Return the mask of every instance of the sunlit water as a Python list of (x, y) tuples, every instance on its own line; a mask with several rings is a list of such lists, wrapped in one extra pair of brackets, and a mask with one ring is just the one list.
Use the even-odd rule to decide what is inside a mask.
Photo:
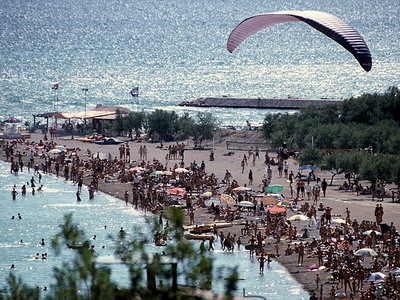
[[(336, 0), (278, 0), (270, 1), (256, 0), (220, 1), (210, 0), (194, 1), (172, 0), (87, 0), (39, 0), (23, 1), (1, 0), (0, 5), (1, 42), (0, 47), (0, 120), (12, 116), (30, 119), (32, 114), (52, 111), (55, 95), (51, 88), (53, 83), (59, 83), (57, 111), (78, 111), (84, 108), (84, 88), (88, 88), (87, 104), (89, 109), (100, 103), (107, 105), (121, 105), (134, 109), (138, 108), (133, 102), (129, 92), (133, 86), (140, 86), (139, 109), (150, 111), (159, 108), (183, 112), (212, 111), (222, 123), (243, 125), (247, 119), (254, 123), (263, 121), (266, 111), (247, 109), (204, 109), (176, 107), (180, 102), (208, 96), (257, 97), (328, 97), (339, 99), (371, 92), (382, 92), (392, 85), (399, 85), (400, 63), (400, 24), (398, 0), (370, 0), (358, 1)], [(367, 74), (346, 50), (306, 24), (298, 23), (281, 24), (260, 32), (247, 40), (231, 55), (225, 48), (229, 32), (245, 18), (257, 14), (280, 10), (321, 10), (335, 15), (349, 23), (361, 33), (369, 46), (373, 57), (373, 69)]]
[[(128, 238), (134, 238), (138, 226), (144, 234), (152, 234), (147, 226), (142, 226), (146, 221), (144, 216), (138, 211), (126, 206), (122, 201), (102, 193), (97, 194), (94, 201), (88, 201), (88, 192), (84, 189), (82, 195), (83, 202), (77, 203), (75, 194), (76, 187), (52, 175), (43, 175), (42, 182), (45, 188), (43, 192), (38, 192), (33, 196), (28, 188), (27, 197), (17, 196), (17, 200), (13, 201), (11, 197), (11, 191), (14, 183), (19, 193), (22, 185), (31, 179), (33, 174), (26, 171), (16, 176), (9, 174), (9, 165), (0, 161), (0, 197), (1, 201), (0, 218), (0, 285), (2, 286), (10, 271), (10, 267), (13, 263), (17, 267), (13, 272), (31, 286), (49, 286), (53, 279), (52, 270), (54, 266), (59, 266), (61, 262), (70, 261), (74, 254), (74, 250), (65, 248), (60, 256), (56, 256), (50, 246), (50, 240), (59, 230), (59, 226), (63, 221), (64, 214), (73, 212), (73, 218), (86, 233), (88, 238), (97, 237), (93, 242), (98, 255), (109, 255), (113, 253), (113, 243), (106, 237), (110, 234), (117, 235), (121, 226), (125, 228)], [(275, 262), (271, 262), (271, 269), (266, 269), (264, 277), (259, 275), (257, 261), (250, 260), (248, 252), (244, 250), (231, 253), (226, 253), (220, 250), (218, 241), (213, 254), (216, 269), (220, 266), (233, 267), (237, 264), (240, 278), (246, 279), (239, 281), (238, 296), (245, 288), (247, 294), (262, 295), (270, 299), (280, 299), (285, 294), (287, 299), (308, 299), (307, 294), (302, 288), (281, 265)], [(128, 285), (128, 273), (121, 271), (122, 266), (113, 266), (119, 271), (113, 273), (113, 279), (120, 284)], [(47, 261), (33, 259), (36, 253), (48, 253), (49, 257)], [(223, 292), (223, 285), (219, 283), (213, 285), (213, 290)], [(150, 244), (148, 248), (152, 253), (163, 250)], [(45, 241), (45, 246), (40, 245), (42, 237)], [(19, 212), (22, 217), (21, 221), (16, 217)], [(21, 238), (25, 244), (20, 243)], [(12, 215), (17, 218), (12, 220)]]

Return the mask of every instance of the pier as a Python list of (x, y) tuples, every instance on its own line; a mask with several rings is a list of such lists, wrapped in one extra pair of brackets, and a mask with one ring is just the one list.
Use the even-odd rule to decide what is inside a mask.
[(213, 97), (208, 97), (206, 98), (199, 98), (195, 100), (191, 101), (185, 101), (179, 104), (179, 106), (209, 107), (245, 108), (268, 109), (300, 109), (312, 105), (317, 107), (321, 107), (330, 104), (340, 103), (341, 100), (326, 99), (326, 98), (319, 99), (297, 98), (242, 98), (220, 97), (221, 98)]

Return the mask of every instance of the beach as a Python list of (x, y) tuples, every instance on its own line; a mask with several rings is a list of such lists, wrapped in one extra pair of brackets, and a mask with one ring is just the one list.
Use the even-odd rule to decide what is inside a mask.
[[(248, 155), (248, 151), (227, 150), (223, 142), (216, 140), (214, 153), (215, 161), (209, 161), (210, 150), (192, 150), (192, 144), (187, 142), (184, 154), (184, 167), (189, 167), (191, 163), (196, 162), (199, 166), (204, 161), (206, 173), (215, 175), (219, 182), (223, 180), (227, 170), (232, 174), (232, 178), (238, 182), (240, 186), (250, 187), (255, 194), (260, 194), (262, 190), (262, 179), (265, 173), (264, 157), (266, 153), (262, 152), (254, 161), (249, 160), (243, 171), (241, 164), (244, 155)], [(322, 202), (325, 207), (332, 207), (332, 217), (346, 218), (346, 207), (350, 212), (351, 219), (375, 221), (374, 211), (378, 202), (373, 202), (371, 195), (359, 195), (355, 192), (339, 190), (339, 186), (346, 180), (342, 175), (336, 175), (332, 185), (327, 187), (326, 197), (321, 197), (318, 201), (318, 205)], [(302, 266), (298, 266), (298, 254), (284, 255), (288, 240), (282, 236), (278, 249), (280, 255), (274, 258), (285, 267), (307, 291), (316, 291), (316, 277), (318, 273), (321, 278), (322, 291), (323, 299), (328, 299), (332, 284), (325, 284), (328, 273), (324, 270), (318, 271), (310, 271), (308, 267), (318, 263), (317, 257), (310, 252), (305, 253)], [(136, 166), (140, 163), (139, 150), (141, 146), (146, 145), (147, 151), (147, 160), (152, 161), (154, 157), (164, 165), (168, 163), (167, 168), (173, 168), (181, 163), (181, 159), (165, 159), (168, 146), (176, 143), (165, 143), (161, 149), (159, 143), (146, 143), (128, 142), (130, 147), (131, 159)], [(79, 156), (84, 155), (88, 148), (92, 155), (96, 156), (98, 152), (107, 157), (119, 158), (119, 145), (111, 145), (101, 146), (89, 143), (84, 143), (70, 137), (56, 139), (57, 144), (62, 145), (69, 149), (74, 149)], [(99, 180), (98, 190), (123, 200), (125, 191), (131, 192), (131, 185), (114, 181), (106, 182)], [(398, 203), (392, 203), (391, 197), (387, 197), (381, 203), (384, 210), (383, 223), (389, 224), (393, 223), (396, 228), (400, 227), (400, 213), (397, 208)], [(270, 184), (283, 185), (283, 193), (287, 199), (291, 200), (290, 185), (288, 178), (280, 177), (276, 166), (271, 166), (272, 172), (272, 179)], [(319, 235), (315, 225), (308, 227), (309, 222), (293, 221), (299, 234), (304, 227), (311, 231), (308, 238), (293, 240), (293, 243), (306, 242)], [(207, 208), (198, 207), (194, 211), (195, 224), (212, 223), (214, 215), (208, 212)], [(272, 253), (276, 254), (277, 250), (275, 239), (267, 239), (263, 250), (267, 253)], [(240, 236), (243, 225), (239, 224), (231, 227), (222, 229), (225, 235), (229, 232), (233, 235)], [(293, 171), (296, 175), (299, 167), (295, 160), (291, 158), (287, 160), (289, 167), (289, 172)], [(329, 183), (331, 174), (316, 171), (315, 175), (321, 179), (325, 178)], [(32, 134), (31, 141), (39, 142), (45, 138), (42, 134)], [(242, 221), (248, 219), (256, 222), (260, 219), (244, 212)], [(26, 144), (19, 144), (16, 151), (26, 152)], [(246, 244), (252, 236), (242, 236), (242, 245)], [(84, 185), (90, 185), (92, 177), (84, 177)], [(249, 184), (248, 174), (252, 169), (254, 181)], [(313, 200), (299, 200), (298, 205), (308, 202), (312, 204)], [(218, 194), (224, 193), (224, 187), (218, 188)], [(35, 163), (40, 165), (41, 159), (35, 158)], [(288, 209), (288, 217), (295, 214)], [(343, 292), (340, 286), (335, 292)], [(318, 220), (322, 212), (318, 212), (317, 218)], [(304, 170), (302, 174), (307, 175), (308, 171)], [(28, 161), (28, 156), (24, 156), (24, 160)], [(3, 151), (1, 159), (5, 159)], [(219, 247), (219, 240), (215, 247)], [(270, 153), (270, 158), (275, 154)], [(233, 224), (241, 223), (237, 221)]]

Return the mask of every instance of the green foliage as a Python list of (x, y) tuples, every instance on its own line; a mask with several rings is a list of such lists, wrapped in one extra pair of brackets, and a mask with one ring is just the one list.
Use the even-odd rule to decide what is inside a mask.
[(177, 133), (179, 128), (178, 123), (179, 117), (175, 111), (170, 112), (158, 109), (148, 115), (147, 118), (148, 123), (147, 126), (148, 133), (151, 137), (155, 133), (159, 134), (161, 140), (167, 141), (171, 141)]
[(317, 165), (322, 159), (323, 153), (319, 150), (315, 148), (310, 147), (306, 147), (302, 152), (299, 158), (300, 164), (301, 165), (309, 165), (307, 164), (313, 165)]
[(7, 279), (7, 285), (2, 289), (0, 289), (0, 300), (37, 300), (41, 299), (40, 294), (40, 288), (32, 288), (23, 283), (21, 279), (16, 277), (12, 272)]
[[(135, 241), (128, 240), (124, 234), (116, 237), (109, 237), (115, 244), (115, 254), (128, 269), (131, 281), (129, 288), (122, 288), (111, 280), (111, 272), (108, 267), (104, 267), (96, 263), (96, 254), (90, 249), (90, 241), (86, 239), (85, 234), (73, 220), (71, 214), (65, 216), (64, 224), (60, 225), (60, 231), (52, 240), (52, 245), (57, 255), (62, 253), (63, 245), (75, 245), (80, 244), (84, 246), (75, 248), (76, 256), (72, 261), (63, 263), (61, 267), (56, 267), (53, 274), (55, 281), (48, 290), (44, 298), (49, 300), (68, 299), (96, 300), (123, 299), (202, 299), (193, 295), (190, 289), (182, 288), (175, 289), (168, 284), (156, 287), (155, 279), (165, 282), (170, 282), (173, 276), (184, 278), (187, 285), (209, 290), (213, 279), (213, 260), (209, 255), (200, 252), (194, 244), (183, 237), (184, 213), (176, 207), (168, 210), (166, 214), (170, 223), (169, 232), (172, 238), (165, 250), (166, 256), (150, 255), (146, 250), (146, 245), (149, 241), (148, 237), (141, 233), (139, 227), (135, 231)], [(28, 286), (11, 274), (5, 287), (0, 290), (0, 300), (12, 300), (16, 299), (36, 300), (41, 299), (40, 289)], [(226, 284), (226, 296), (230, 300), (236, 288), (236, 283), (238, 279), (237, 271), (228, 269), (228, 278)], [(148, 226), (152, 226), (153, 230), (163, 230), (154, 219), (148, 221)], [(180, 268), (174, 268), (175, 262)]]
[(198, 121), (192, 126), (192, 132), (191, 134), (194, 142), (194, 146), (197, 147), (201, 147), (201, 144), (203, 140), (207, 140), (212, 139), (214, 132), (215, 129), (217, 125), (217, 122), (215, 118), (211, 113), (201, 113), (201, 112), (197, 114), (197, 116)]
[(362, 161), (360, 169), (361, 169), (360, 176), (363, 179), (371, 181), (371, 183), (375, 184), (379, 183), (384, 185), (389, 182), (392, 182), (393, 178), (393, 170), (396, 169), (392, 167), (398, 163), (398, 159), (394, 156), (382, 154), (376, 154), (378, 155), (369, 156)]
[(140, 136), (140, 129), (144, 126), (146, 118), (146, 114), (143, 112), (131, 112), (123, 118), (123, 125), (125, 130), (129, 132), (129, 136), (132, 140), (133, 136), (132, 131), (135, 131), (135, 136)]

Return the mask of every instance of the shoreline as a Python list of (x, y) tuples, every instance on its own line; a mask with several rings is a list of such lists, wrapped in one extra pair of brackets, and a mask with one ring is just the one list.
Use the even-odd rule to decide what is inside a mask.
[[(241, 184), (247, 183), (247, 172), (240, 173), (240, 160), (238, 160), (238, 154), (243, 155), (246, 151), (236, 151), (235, 157), (226, 156), (222, 155), (226, 152), (219, 144), (215, 152), (216, 161), (212, 162), (208, 162), (208, 151), (202, 151), (190, 150), (185, 152), (185, 165), (194, 160), (200, 163), (200, 159), (206, 162), (206, 169), (207, 173), (214, 173), (219, 179), (223, 178), (223, 174), (226, 169), (232, 170), (233, 177)], [(307, 252), (304, 258), (303, 267), (297, 267), (297, 255), (292, 255), (288, 256), (282, 255), (276, 259), (295, 279), (302, 286), (304, 290), (309, 292), (315, 290), (316, 286), (315, 282), (316, 274), (320, 274), (322, 287), (324, 285), (322, 299), (327, 299), (331, 284), (327, 284), (325, 277), (329, 274), (325, 272), (309, 272), (307, 266), (317, 263), (315, 257), (307, 257)], [(348, 206), (350, 209), (358, 218), (370, 214), (373, 218), (373, 207), (376, 204), (367, 196), (360, 196), (350, 195), (340, 191), (335, 191), (333, 187), (328, 187), (328, 194), (333, 193), (331, 197), (324, 199), (324, 204), (334, 207), (333, 215), (338, 215), (338, 209), (343, 214), (343, 208)], [(84, 153), (84, 148), (89, 148), (93, 150), (99, 150), (103, 153), (110, 152), (114, 158), (118, 153), (118, 146), (100, 146), (92, 144), (87, 144), (74, 140), (67, 140), (62, 139), (56, 140), (59, 144), (68, 146), (66, 148), (78, 147), (83, 150), (78, 154)], [(99, 186), (99, 191), (103, 192), (119, 199), (124, 200), (124, 192), (131, 189), (131, 185), (116, 183), (106, 183), (102, 182)], [(137, 148), (142, 144), (146, 144), (149, 149), (149, 158), (156, 157), (162, 161), (165, 155), (165, 150), (156, 149), (157, 144), (128, 142), (132, 148), (131, 153), (133, 158), (137, 158)], [(389, 202), (385, 198), (384, 205), (390, 209), (386, 209), (384, 219), (386, 223), (395, 222), (396, 228), (400, 227), (398, 213), (390, 207), (395, 207), (399, 204)], [(205, 209), (195, 209), (195, 219), (197, 224), (212, 222), (212, 215), (208, 215)], [(254, 190), (258, 190), (263, 167), (258, 160), (255, 167), (255, 182), (252, 186)], [(285, 178), (276, 178), (277, 172), (275, 166), (272, 184), (282, 184), (285, 188), (285, 193), (288, 198), (287, 191), (288, 184)], [(242, 225), (232, 226), (233, 227), (223, 229), (224, 233), (230, 232), (239, 236)], [(275, 253), (276, 249), (271, 239), (265, 246), (266, 252)], [(40, 134), (33, 134), (31, 141), (38, 141), (43, 136)], [(284, 240), (280, 246), (280, 254), (284, 253), (287, 244)], [(89, 185), (91, 179), (88, 177), (83, 180), (85, 185)], [(250, 237), (243, 237), (243, 246)], [(177, 161), (169, 161), (171, 167)], [(0, 158), (1, 160), (5, 161), (3, 153)], [(295, 166), (293, 160), (290, 165)], [(313, 230), (311, 236), (316, 235)], [(343, 201), (346, 196), (348, 201)], [(295, 223), (300, 226), (303, 223)], [(247, 165), (246, 171), (250, 168)]]

